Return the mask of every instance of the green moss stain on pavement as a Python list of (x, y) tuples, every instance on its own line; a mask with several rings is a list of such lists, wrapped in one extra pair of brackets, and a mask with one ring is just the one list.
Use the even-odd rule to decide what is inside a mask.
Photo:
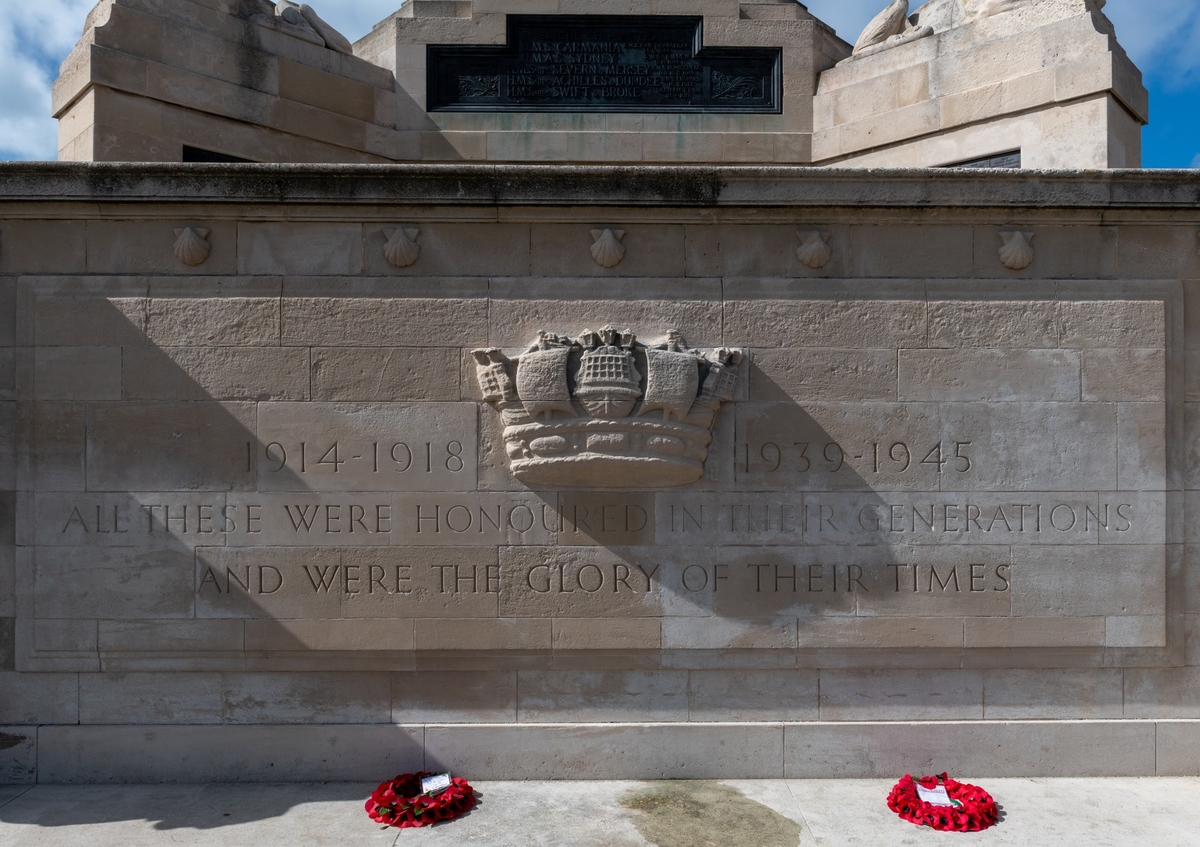
[(634, 790), (620, 801), (621, 806), (630, 811), (633, 824), (645, 839), (659, 847), (798, 847), (801, 837), (800, 825), (733, 788), (716, 782), (680, 780), (649, 783), (643, 788)]

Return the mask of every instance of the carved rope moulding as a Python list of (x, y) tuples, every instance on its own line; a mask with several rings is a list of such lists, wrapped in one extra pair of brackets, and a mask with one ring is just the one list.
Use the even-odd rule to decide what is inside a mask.
[(639, 343), (633, 333), (608, 326), (598, 331), (586, 330), (576, 338), (543, 332), (521, 355), (510, 358), (497, 348), (473, 350), (483, 399), (495, 407), (503, 420), (505, 449), (513, 476), (527, 484), (544, 486), (648, 488), (669, 487), (695, 482), (702, 476), (716, 416), (721, 404), (733, 400), (744, 351), (726, 348), (704, 351), (689, 348), (678, 332), (669, 333), (665, 341), (649, 345)]

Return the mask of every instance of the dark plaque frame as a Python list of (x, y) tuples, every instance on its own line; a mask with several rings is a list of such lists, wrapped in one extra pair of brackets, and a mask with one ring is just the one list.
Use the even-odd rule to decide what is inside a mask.
[(693, 16), (553, 15), (508, 15), (506, 46), (428, 45), (427, 110), (466, 112), (598, 112), (778, 114), (782, 112), (782, 49), (766, 47), (703, 47), (703, 17)]

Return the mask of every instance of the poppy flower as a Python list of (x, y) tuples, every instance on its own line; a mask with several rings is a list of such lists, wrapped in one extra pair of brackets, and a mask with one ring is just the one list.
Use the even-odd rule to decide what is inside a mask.
[(390, 826), (405, 828), (426, 826), (464, 814), (476, 805), (474, 790), (466, 780), (458, 777), (452, 778), (450, 788), (436, 795), (426, 795), (421, 792), (421, 780), (435, 774), (431, 772), (419, 772), (410, 774), (403, 774), (380, 785), (365, 803), (365, 810), (372, 820)]
[[(998, 809), (994, 800), (987, 792), (976, 786), (959, 783), (944, 773), (936, 776), (926, 776), (916, 780), (910, 775), (905, 775), (890, 792), (887, 799), (888, 806), (902, 818), (918, 825), (925, 825), (940, 831), (981, 831), (998, 822)], [(954, 807), (938, 806), (923, 801), (917, 792), (917, 786), (928, 789), (936, 788), (939, 783), (945, 787), (948, 796), (954, 803)]]

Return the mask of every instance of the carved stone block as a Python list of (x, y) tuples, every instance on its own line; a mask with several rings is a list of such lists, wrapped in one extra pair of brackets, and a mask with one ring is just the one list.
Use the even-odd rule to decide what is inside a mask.
[(721, 403), (732, 401), (743, 351), (720, 348), (710, 352), (689, 349), (677, 332), (653, 347), (638, 343), (633, 333), (606, 327), (598, 332), (587, 330), (577, 339), (544, 333), (522, 354), (511, 359), (496, 348), (473, 351), (483, 398), (499, 411), (505, 423), (505, 447), (514, 477), (529, 484), (574, 487), (669, 487), (697, 481), (703, 474), (714, 420)]

